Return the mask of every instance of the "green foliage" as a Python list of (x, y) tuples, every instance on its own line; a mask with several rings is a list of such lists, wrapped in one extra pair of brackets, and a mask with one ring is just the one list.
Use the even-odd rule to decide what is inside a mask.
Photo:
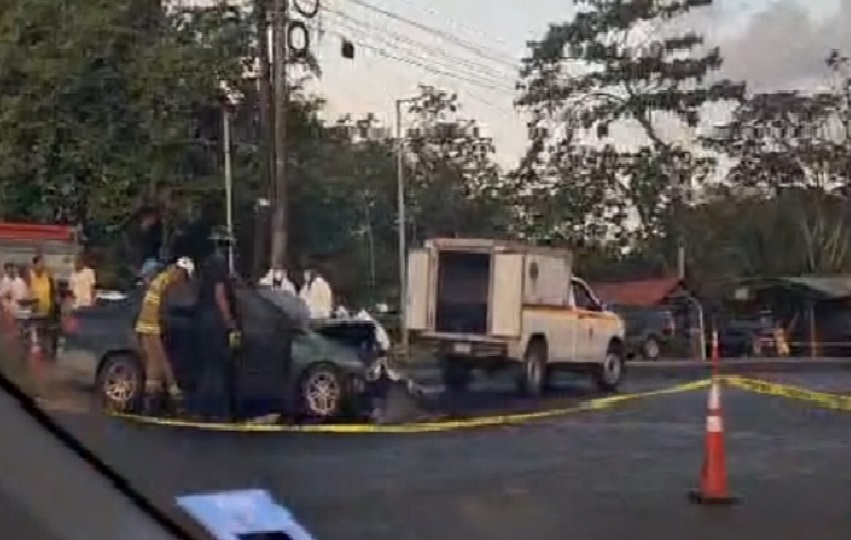
[[(530, 43), (530, 52), (521, 71), (521, 96), (517, 103), (531, 113), (529, 153), (515, 175), (518, 183), (545, 196), (576, 201), (569, 205), (557, 205), (558, 214), (545, 221), (544, 236), (558, 235), (574, 241), (584, 240), (587, 227), (603, 228), (590, 236), (607, 239), (622, 235), (625, 216), (633, 210), (639, 217), (638, 238), (643, 241), (668, 234), (666, 214), (688, 180), (693, 185), (707, 175), (713, 164), (709, 158), (694, 156), (686, 144), (687, 134), (665, 141), (658, 124), (659, 117), (678, 123), (681, 134), (699, 125), (701, 106), (711, 102), (741, 99), (745, 86), (725, 80), (710, 82), (710, 76), (721, 67), (721, 54), (716, 47), (699, 53), (704, 38), (691, 31), (677, 31), (673, 24), (694, 9), (711, 4), (708, 0), (668, 1), (632, 0), (575, 0), (576, 14), (571, 21), (551, 26), (542, 40)], [(611, 128), (627, 123), (638, 129), (646, 142), (631, 150), (596, 144), (591, 138), (607, 139)], [(532, 206), (542, 195), (532, 195)]]
[(400, 147), (399, 142), (382, 132), (376, 118), (371, 115), (355, 120), (345, 116), (329, 126), (316, 125), (318, 136), (300, 139), (292, 188), (293, 206), (293, 247), (297, 260), (322, 267), (342, 297), (356, 304), (398, 296), (397, 191), (397, 151), (403, 149), (407, 212), (406, 224), (411, 245), (434, 235), (496, 235), (507, 228), (509, 207), (500, 200), (500, 173), (493, 161), (493, 143), (478, 130), (475, 122), (457, 116), (461, 108), (455, 97), (434, 88), (423, 87), (420, 94), (405, 111), (406, 125), (412, 126)]
[(219, 123), (204, 122), (219, 106), (220, 83), (224, 81), (236, 88), (243, 83), (241, 76), (250, 41), (250, 25), (239, 11), (220, 5), (204, 11), (162, 13), (156, 5), (129, 0), (74, 3), (40, 0), (6, 3), (0, 13), (1, 56), (2, 60), (0, 108), (5, 112), (0, 118), (0, 180), (3, 218), (24, 220), (117, 223), (140, 198), (164, 186), (179, 187), (211, 177), (216, 170), (209, 138), (217, 136)]
[(482, 130), (476, 121), (461, 116), (462, 107), (456, 95), (431, 87), (421, 86), (420, 93), (409, 105), (407, 117), (414, 129), (408, 130), (404, 152), (408, 191), (414, 235), (416, 239), (438, 236), (498, 235), (505, 232), (509, 219), (503, 195), (502, 175), (493, 158), (495, 151), (493, 141)]

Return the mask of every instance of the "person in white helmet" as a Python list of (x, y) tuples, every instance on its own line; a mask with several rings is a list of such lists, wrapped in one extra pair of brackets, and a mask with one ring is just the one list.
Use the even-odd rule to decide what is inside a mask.
[(191, 278), (195, 269), (193, 261), (187, 257), (182, 257), (151, 280), (146, 289), (135, 327), (145, 367), (144, 406), (146, 413), (153, 413), (157, 408), (157, 402), (164, 387), (171, 405), (176, 409), (182, 408), (183, 394), (175, 375), (163, 341), (162, 316), (162, 302), (167, 288), (179, 281)]

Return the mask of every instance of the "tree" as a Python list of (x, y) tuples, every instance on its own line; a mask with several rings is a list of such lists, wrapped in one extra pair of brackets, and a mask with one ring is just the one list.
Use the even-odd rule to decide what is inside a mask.
[(728, 174), (728, 179), (736, 185), (756, 189), (767, 194), (789, 187), (811, 187), (824, 189), (847, 183), (848, 140), (841, 132), (839, 117), (843, 97), (830, 93), (803, 95), (797, 92), (778, 92), (751, 96), (734, 111), (731, 120), (703, 140), (708, 147), (723, 153), (736, 161)]
[(457, 97), (433, 88), (423, 87), (421, 95), (405, 111), (410, 129), (402, 144), (391, 137), (373, 114), (354, 119), (346, 115), (333, 124), (322, 124), (315, 115), (302, 124), (310, 127), (299, 137), (291, 169), (293, 176), (292, 243), (296, 261), (322, 267), (341, 296), (353, 303), (393, 299), (398, 295), (397, 192), (397, 149), (403, 148), (407, 199), (409, 242), (414, 244), (426, 237), (441, 235), (492, 236), (505, 231), (509, 220), (509, 208), (501, 198), (501, 174), (493, 159), (493, 144), (475, 122), (459, 116)]
[(413, 126), (407, 133), (404, 150), (409, 209), (415, 240), (437, 236), (458, 236), (471, 235), (490, 236), (504, 232), (508, 223), (507, 206), (502, 198), (503, 185), (501, 172), (494, 160), (495, 146), (476, 120), (461, 116), (462, 107), (456, 94), (428, 86), (420, 86), (420, 93), (410, 104), (407, 112)]
[[(711, 0), (574, 0), (577, 12), (571, 21), (551, 26), (542, 40), (530, 43), (530, 51), (521, 71), (519, 106), (530, 112), (530, 149), (515, 177), (539, 191), (543, 184), (551, 194), (564, 191), (569, 199), (580, 198), (560, 216), (577, 233), (595, 222), (622, 219), (631, 210), (637, 214), (639, 240), (668, 235), (672, 202), (680, 199), (684, 185), (701, 181), (710, 171), (713, 160), (693, 153), (688, 132), (699, 125), (701, 107), (710, 102), (742, 99), (745, 84), (722, 80), (710, 81), (712, 74), (720, 68), (722, 60), (718, 47), (699, 52), (705, 41), (696, 32), (679, 30), (675, 25), (692, 10), (711, 4)], [(608, 140), (611, 128), (628, 123), (646, 140), (628, 151), (610, 143), (602, 147), (591, 142), (589, 135)], [(660, 126), (663, 121), (674, 125), (677, 136), (665, 139)]]
[(816, 93), (780, 92), (757, 94), (749, 97), (734, 111), (731, 120), (703, 139), (704, 143), (714, 150), (724, 153), (736, 162), (727, 177), (735, 184), (758, 189), (765, 193), (774, 193), (780, 189), (791, 187), (812, 187), (822, 189), (835, 189), (846, 186), (851, 178), (851, 75), (849, 71), (849, 60), (834, 50), (825, 62), (834, 83), (832, 89)]
[(777, 276), (790, 276), (810, 274), (827, 274), (847, 272), (851, 266), (851, 236), (848, 232), (847, 206), (842, 198), (813, 187), (790, 187), (769, 198), (754, 192), (748, 193), (734, 187), (718, 186), (710, 198), (701, 204), (689, 209), (684, 218), (684, 228), (689, 241), (701, 245), (701, 249), (689, 252), (690, 267), (695, 268), (695, 279), (726, 279), (742, 277)]
[[(0, 9), (0, 33), (3, 37), (0, 108), (5, 112), (0, 118), (0, 181), (5, 219), (112, 224), (122, 221), (138, 200), (164, 186), (184, 188), (214, 174), (218, 153), (211, 143), (212, 133), (218, 134), (219, 86), (222, 80), (239, 87), (249, 38), (242, 12), (220, 5), (205, 11), (160, 11), (158, 5), (128, 0), (74, 4), (38, 0), (34, 2), (13, 2)], [(215, 124), (208, 121), (212, 110)]]
[[(734, 160), (726, 179), (732, 188), (720, 201), (705, 208), (719, 213), (712, 227), (716, 230), (724, 229), (727, 236), (724, 246), (709, 250), (725, 258), (727, 266), (743, 275), (826, 273), (847, 271), (850, 261), (848, 255), (851, 238), (847, 233), (849, 204), (847, 199), (851, 158), (851, 114), (849, 110), (849, 90), (851, 83), (847, 69), (848, 61), (835, 50), (825, 62), (836, 83), (832, 89), (817, 93), (783, 92), (763, 93), (750, 96), (734, 110), (730, 120), (703, 139), (704, 145)], [(729, 212), (734, 209), (740, 216), (735, 219)]]

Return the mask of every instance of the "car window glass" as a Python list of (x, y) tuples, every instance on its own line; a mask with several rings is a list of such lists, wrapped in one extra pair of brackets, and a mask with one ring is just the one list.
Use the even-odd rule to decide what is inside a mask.
[(580, 309), (593, 310), (598, 310), (599, 308), (598, 304), (591, 296), (587, 288), (580, 283), (574, 281), (572, 284), (574, 299), (576, 307)]

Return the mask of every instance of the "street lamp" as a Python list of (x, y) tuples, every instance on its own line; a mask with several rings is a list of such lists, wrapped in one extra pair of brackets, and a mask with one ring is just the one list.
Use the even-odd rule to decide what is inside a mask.
[(231, 144), (232, 110), (238, 105), (243, 96), (237, 91), (230, 88), (226, 82), (222, 81), (220, 85), (223, 94), (222, 117), (224, 171), (226, 222), (226, 229), (229, 241), (227, 254), (229, 271), (232, 275), (235, 271), (234, 246), (233, 187), (233, 174)]
[(404, 173), (404, 147), (402, 131), (402, 111), (403, 105), (414, 102), (414, 98), (396, 99), (395, 106), (396, 119), (397, 171), (397, 208), (398, 222), (397, 226), (399, 267), (400, 299), (400, 328), (403, 354), (407, 355), (409, 347), (409, 338), (407, 326), (407, 296), (408, 292), (407, 281), (407, 266), (406, 203)]

